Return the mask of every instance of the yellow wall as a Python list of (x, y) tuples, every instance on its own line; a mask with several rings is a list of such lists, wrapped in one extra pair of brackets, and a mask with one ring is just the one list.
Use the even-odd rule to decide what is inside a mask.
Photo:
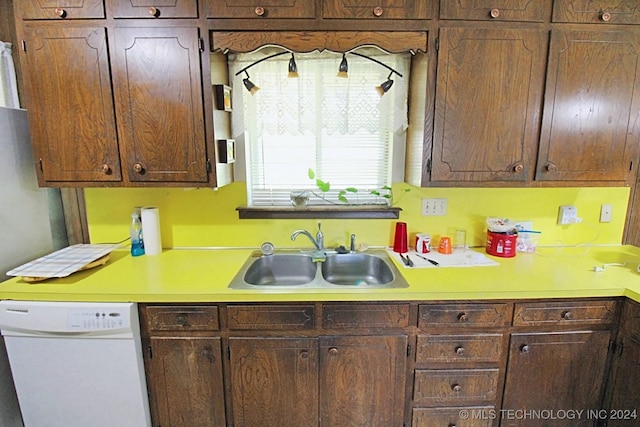
[[(612, 188), (419, 188), (397, 183), (394, 187), (398, 201), (395, 205), (403, 209), (399, 221), (407, 222), (409, 233), (424, 232), (431, 234), (435, 240), (459, 227), (467, 229), (467, 243), (473, 246), (483, 246), (485, 242), (485, 217), (496, 216), (519, 220), (533, 220), (534, 229), (543, 231), (539, 245), (612, 244), (621, 244), (630, 189), (626, 187)], [(236, 207), (246, 205), (245, 183), (232, 184), (215, 190), (205, 188), (197, 189), (160, 188), (146, 189), (120, 189), (90, 188), (85, 190), (87, 213), (92, 243), (115, 242), (127, 238), (130, 216), (134, 206), (157, 206), (160, 210), (162, 239), (164, 248), (191, 246), (204, 247), (259, 247), (262, 242), (271, 241), (277, 247), (291, 247), (310, 246), (303, 235), (295, 242), (291, 242), (290, 235), (295, 229), (304, 228), (315, 233), (316, 220), (239, 220)], [(391, 245), (395, 220), (335, 220), (322, 220), (326, 247), (334, 247), (341, 244), (348, 245), (350, 233), (356, 233), (358, 242), (365, 242), (372, 246)], [(449, 201), (447, 215), (439, 217), (421, 216), (421, 198), (445, 198)], [(558, 206), (574, 204), (584, 222), (568, 226), (556, 226)], [(599, 223), (600, 206), (604, 203), (613, 204), (613, 220), (609, 223)], [(405, 187), (412, 191), (401, 194)]]

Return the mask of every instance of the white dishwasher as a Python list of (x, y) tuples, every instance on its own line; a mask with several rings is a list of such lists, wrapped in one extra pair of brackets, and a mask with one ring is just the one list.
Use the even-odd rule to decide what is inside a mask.
[(6, 348), (25, 427), (142, 427), (151, 425), (140, 338), (139, 320), (136, 303), (95, 303), (0, 301), (0, 330), (5, 340)]

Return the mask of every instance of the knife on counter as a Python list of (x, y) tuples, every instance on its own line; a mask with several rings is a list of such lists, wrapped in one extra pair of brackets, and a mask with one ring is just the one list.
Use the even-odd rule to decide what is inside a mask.
[(423, 256), (415, 254), (418, 256), (418, 257), (429, 262), (435, 266), (439, 266), (439, 263), (432, 259), (427, 258)]
[(413, 267), (414, 265), (413, 261), (410, 259), (408, 255), (404, 255), (401, 253), (399, 253), (399, 254), (405, 265), (410, 266), (408, 267)]

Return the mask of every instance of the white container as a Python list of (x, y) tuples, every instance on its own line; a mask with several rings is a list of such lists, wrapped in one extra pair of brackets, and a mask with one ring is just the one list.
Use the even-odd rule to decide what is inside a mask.
[(144, 207), (141, 211), (145, 254), (151, 256), (160, 254), (162, 251), (162, 245), (160, 224), (159, 211), (158, 207)]

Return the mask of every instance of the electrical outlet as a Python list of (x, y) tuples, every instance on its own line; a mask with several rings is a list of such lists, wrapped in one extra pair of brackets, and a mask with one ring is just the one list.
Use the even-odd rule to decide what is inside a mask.
[(447, 211), (447, 198), (432, 198), (430, 199), (422, 199), (422, 216), (445, 216)]
[(577, 207), (570, 205), (559, 206), (558, 222), (556, 223), (559, 225), (565, 225), (577, 223), (581, 222), (581, 218), (577, 217)]
[(610, 204), (603, 204), (601, 205), (600, 218), (600, 222), (603, 223), (607, 223), (611, 222), (612, 218), (612, 205)]

